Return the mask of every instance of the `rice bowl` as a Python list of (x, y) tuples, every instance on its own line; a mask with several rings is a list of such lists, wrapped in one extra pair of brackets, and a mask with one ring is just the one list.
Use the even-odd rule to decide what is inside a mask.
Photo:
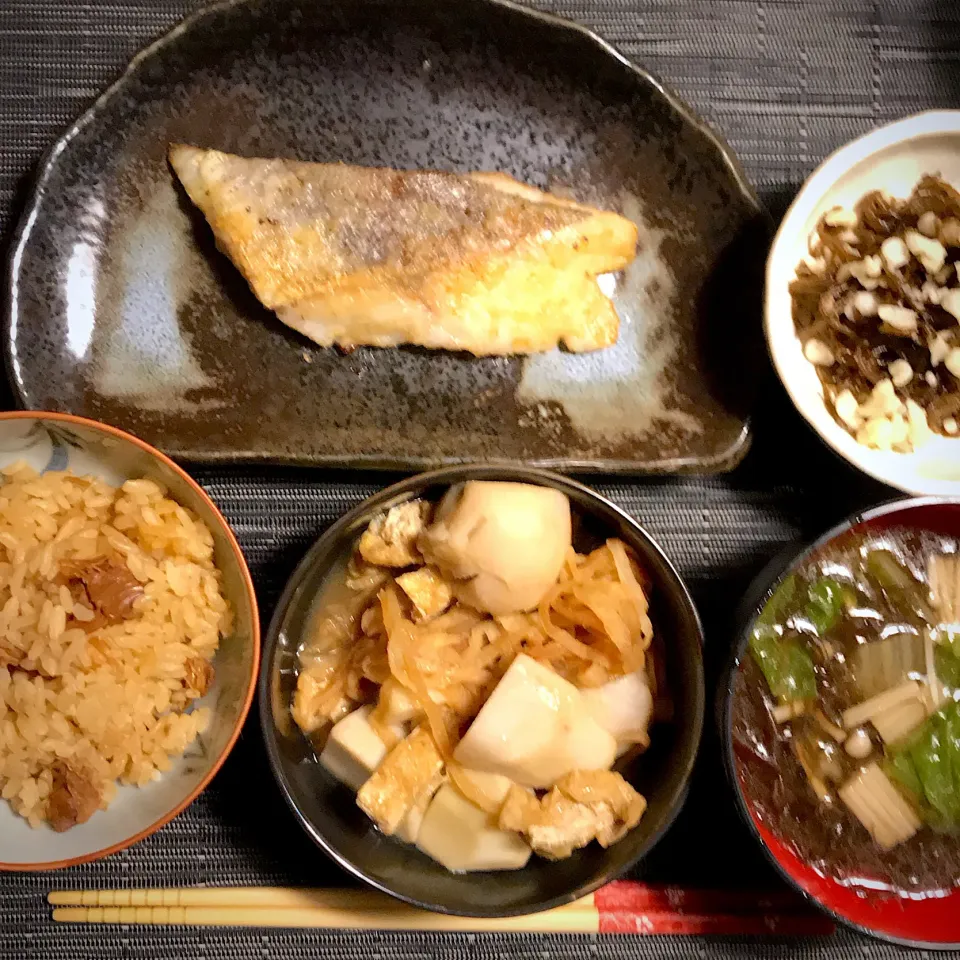
[[(0, 671), (0, 703), (7, 709), (0, 723), (0, 795), (35, 827), (44, 819), (61, 831), (76, 823), (76, 792), (84, 791), (84, 806), (106, 807), (115, 792), (114, 780), (141, 786), (170, 768), (170, 757), (181, 754), (209, 722), (209, 707), (186, 712), (193, 699), (205, 693), (213, 674), (209, 662), (216, 651), (221, 633), (229, 630), (230, 614), (212, 558), (213, 541), (209, 530), (149, 480), (130, 480), (117, 489), (98, 479), (57, 472), (40, 475), (21, 462), (5, 469), (0, 495), (0, 660), (13, 669)], [(108, 600), (124, 588), (122, 570), (130, 571), (126, 592), (138, 594), (129, 605), (129, 617), (107, 619), (79, 578), (69, 579), (64, 570), (92, 570), (107, 553), (115, 555), (113, 580), (98, 591)]]
[(0, 696), (0, 798), (0, 869), (48, 869), (96, 859), (136, 842), (173, 818), (201, 792), (225, 759), (237, 737), (252, 698), (259, 648), (256, 604), (249, 573), (233, 535), (207, 495), (171, 461), (134, 438), (95, 422), (54, 414), (13, 413), (0, 416)]

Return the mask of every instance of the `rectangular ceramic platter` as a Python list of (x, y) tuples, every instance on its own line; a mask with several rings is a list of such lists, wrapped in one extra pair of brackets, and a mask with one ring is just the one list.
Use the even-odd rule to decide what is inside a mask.
[[(174, 456), (195, 461), (273, 462), (409, 469), (466, 461), (517, 461), (565, 469), (641, 473), (724, 470), (736, 465), (748, 446), (748, 425), (741, 401), (743, 341), (754, 320), (742, 305), (750, 261), (730, 254), (755, 219), (756, 207), (716, 143), (646, 77), (571, 26), (505, 8), (471, 6), (469, 16), (419, 4), (423, 22), (384, 6), (384, 23), (338, 21), (303, 30), (303, 17), (323, 18), (325, 5), (294, 4), (299, 21), (232, 19), (224, 12), (152, 52), (69, 133), (43, 171), (12, 261), (11, 321), (6, 349), (22, 405), (86, 415), (126, 429)], [(615, 282), (614, 299), (623, 324), (617, 346), (584, 356), (554, 351), (530, 358), (485, 358), (416, 349), (323, 350), (285, 327), (258, 304), (183, 193), (166, 162), (166, 145), (177, 140), (239, 153), (409, 168), (492, 169), (626, 214), (640, 227), (639, 256)]]

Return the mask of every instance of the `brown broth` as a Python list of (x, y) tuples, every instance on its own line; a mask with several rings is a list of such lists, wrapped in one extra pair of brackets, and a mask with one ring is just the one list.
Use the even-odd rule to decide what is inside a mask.
[[(885, 853), (837, 796), (835, 788), (866, 763), (883, 756), (882, 739), (866, 724), (874, 745), (869, 761), (854, 760), (826, 734), (809, 712), (798, 718), (778, 725), (771, 712), (776, 703), (759, 666), (747, 650), (733, 680), (732, 731), (735, 766), (743, 791), (757, 816), (802, 859), (819, 872), (847, 884), (876, 889), (881, 888), (913, 896), (960, 886), (960, 836), (938, 833), (926, 825), (909, 840)], [(853, 536), (825, 547), (798, 572), (802, 582), (827, 574), (855, 583), (860, 589), (855, 617), (845, 611), (820, 640), (804, 635), (814, 661), (819, 704), (828, 719), (839, 726), (841, 711), (865, 699), (852, 665), (862, 644), (875, 643), (891, 633), (895, 624), (905, 631), (917, 629), (923, 620), (912, 607), (867, 581), (860, 571), (867, 549), (889, 549), (925, 588), (926, 558), (931, 552), (956, 552), (957, 542), (898, 529), (873, 539)], [(832, 803), (817, 797), (794, 752), (793, 739), (809, 742), (818, 738), (830, 746), (840, 775), (831, 786)]]

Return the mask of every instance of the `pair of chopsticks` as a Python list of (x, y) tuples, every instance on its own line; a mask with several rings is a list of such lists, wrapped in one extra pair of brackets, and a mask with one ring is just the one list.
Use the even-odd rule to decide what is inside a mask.
[(161, 925), (179, 925), (483, 932), (626, 933), (653, 935), (821, 935), (833, 932), (833, 924), (794, 894), (730, 890), (701, 890), (619, 881), (567, 906), (528, 916), (491, 919), (477, 919), (437, 914), (407, 906), (384, 895), (361, 890), (253, 887), (55, 891), (47, 896), (56, 922)]

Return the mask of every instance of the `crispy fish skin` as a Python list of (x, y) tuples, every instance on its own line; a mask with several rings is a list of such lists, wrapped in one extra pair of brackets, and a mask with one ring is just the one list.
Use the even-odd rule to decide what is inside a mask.
[(557, 198), (496, 173), (457, 174), (429, 171), (403, 171), (278, 160), (249, 159), (183, 145), (170, 148), (170, 162), (191, 198), (208, 219), (218, 244), (246, 278), (257, 297), (286, 323), (321, 344), (393, 346), (402, 342), (486, 354), (518, 353), (549, 349), (562, 342), (572, 350), (598, 349), (617, 341), (617, 314), (594, 280), (597, 275), (621, 269), (635, 256), (637, 228), (624, 217)]

